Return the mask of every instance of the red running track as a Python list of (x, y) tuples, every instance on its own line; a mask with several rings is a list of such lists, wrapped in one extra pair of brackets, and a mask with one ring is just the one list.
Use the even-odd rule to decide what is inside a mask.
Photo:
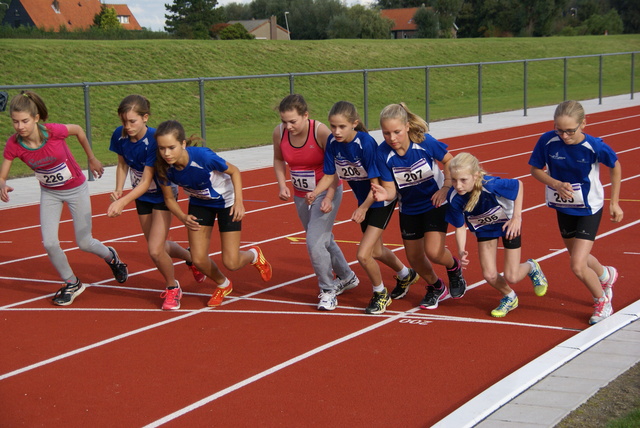
[[(317, 288), (304, 246), (304, 234), (292, 204), (279, 201), (271, 168), (243, 172), (245, 205), (248, 213), (243, 222), (243, 247), (258, 243), (274, 267), (273, 279), (265, 285), (251, 266), (229, 274), (236, 289), (217, 310), (205, 307), (215, 285), (210, 281), (197, 285), (183, 264), (177, 264), (176, 275), (186, 292), (179, 312), (160, 311), (162, 280), (150, 261), (133, 208), (117, 219), (107, 219), (108, 194), (92, 197), (95, 237), (116, 247), (131, 271), (127, 284), (118, 285), (103, 262), (76, 249), (70, 221), (63, 222), (59, 231), (75, 272), (90, 287), (68, 308), (54, 307), (49, 300), (61, 284), (40, 243), (37, 205), (3, 210), (0, 234), (0, 317), (3, 341), (0, 357), (0, 426), (94, 427), (183, 426), (392, 426), (419, 427), (432, 425), (483, 390), (584, 329), (592, 310), (588, 291), (571, 273), (552, 210), (544, 206), (543, 186), (529, 176), (528, 157), (539, 135), (550, 128), (550, 122), (444, 140), (454, 154), (463, 150), (476, 154), (490, 173), (523, 180), (525, 191), (523, 222), (523, 258), (537, 258), (551, 283), (546, 297), (536, 297), (527, 279), (515, 285), (521, 306), (502, 320), (488, 316), (501, 296), (482, 280), (473, 238), (469, 236), (471, 265), (464, 273), (471, 288), (462, 300), (444, 300), (435, 311), (422, 311), (417, 306), (424, 295), (423, 281), (413, 286), (406, 298), (394, 301), (385, 315), (364, 315), (372, 290), (355, 258), (360, 232), (349, 220), (356, 201), (347, 191), (333, 232), (362, 283), (339, 298), (339, 309), (329, 313), (316, 311)], [(629, 281), (639, 264), (640, 182), (640, 107), (589, 115), (587, 132), (601, 137), (618, 152), (623, 169), (622, 203), (625, 219), (615, 225), (604, 215), (594, 253), (603, 263), (615, 265), (621, 274), (615, 290), (614, 308), (621, 308), (640, 299), (640, 291)], [(385, 242), (405, 261), (396, 216), (384, 236)], [(179, 242), (187, 240), (184, 228), (175, 221), (170, 238)], [(210, 244), (214, 259), (220, 262), (218, 238)], [(388, 287), (393, 287), (392, 271), (382, 269)], [(608, 183), (608, 171), (602, 170), (602, 183)], [(452, 232), (446, 242), (455, 249)], [(444, 268), (435, 267), (444, 278)]]

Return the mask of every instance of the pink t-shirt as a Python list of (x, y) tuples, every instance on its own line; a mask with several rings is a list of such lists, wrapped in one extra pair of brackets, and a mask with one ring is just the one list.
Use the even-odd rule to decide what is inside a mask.
[(44, 141), (40, 147), (33, 149), (24, 146), (17, 138), (17, 134), (12, 135), (7, 142), (4, 151), (4, 158), (13, 161), (16, 157), (20, 159), (33, 170), (42, 187), (55, 190), (62, 190), (71, 189), (79, 186), (85, 182), (86, 178), (77, 162), (74, 158), (65, 140), (69, 136), (67, 126), (62, 124), (48, 123), (44, 125), (46, 129)]

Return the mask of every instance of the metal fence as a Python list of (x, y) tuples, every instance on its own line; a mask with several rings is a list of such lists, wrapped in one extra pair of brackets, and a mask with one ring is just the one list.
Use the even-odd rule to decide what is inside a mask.
[(523, 115), (527, 117), (529, 67), (530, 63), (549, 61), (563, 61), (563, 100), (567, 99), (569, 61), (583, 58), (598, 58), (599, 62), (598, 81), (598, 98), (601, 105), (603, 97), (603, 83), (604, 79), (603, 64), (605, 57), (620, 56), (630, 56), (629, 85), (630, 99), (634, 98), (635, 62), (635, 56), (639, 51), (628, 52), (519, 60), (417, 66), (390, 68), (382, 68), (336, 71), (291, 73), (219, 77), (204, 77), (177, 79), (101, 82), (90, 82), (59, 84), (44, 84), (0, 86), (0, 90), (36, 89), (45, 88), (82, 88), (84, 92), (85, 129), (88, 139), (92, 142), (91, 131), (91, 87), (180, 83), (187, 83), (191, 82), (198, 85), (199, 93), (200, 128), (202, 138), (206, 141), (205, 110), (205, 86), (206, 82), (254, 79), (287, 79), (290, 93), (295, 93), (296, 77), (347, 74), (362, 74), (363, 99), (365, 124), (368, 128), (369, 106), (369, 76), (373, 73), (381, 73), (393, 71), (418, 70), (424, 70), (425, 119), (430, 122), (430, 99), (431, 71), (437, 69), (468, 67), (476, 68), (477, 80), (477, 112), (478, 122), (482, 124), (483, 106), (483, 68), (489, 65), (522, 64), (522, 80), (523, 84), (522, 103)]

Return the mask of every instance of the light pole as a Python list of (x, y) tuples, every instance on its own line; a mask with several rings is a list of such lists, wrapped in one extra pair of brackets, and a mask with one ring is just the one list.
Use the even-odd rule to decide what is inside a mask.
[(290, 13), (287, 11), (285, 11), (284, 14), (286, 26), (288, 37), (289, 40), (291, 40), (288, 21), (287, 15)]

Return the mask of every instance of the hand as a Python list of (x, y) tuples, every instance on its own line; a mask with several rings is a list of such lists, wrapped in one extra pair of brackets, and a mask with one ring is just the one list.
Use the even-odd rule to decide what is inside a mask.
[(441, 206), (446, 200), (447, 192), (448, 194), (449, 189), (448, 187), (444, 187), (435, 192), (431, 199), (433, 205), (437, 208)]
[(245, 214), (245, 209), (243, 205), (243, 203), (235, 203), (231, 208), (230, 213), (232, 217), (232, 221), (236, 222), (241, 221)]
[(353, 221), (358, 224), (361, 224), (364, 220), (365, 219), (367, 210), (359, 207), (353, 212), (351, 219)]
[(0, 199), (4, 202), (8, 202), (10, 198), (9, 197), (8, 193), (13, 191), (15, 189), (11, 187), (5, 184), (6, 185), (0, 186)]
[(104, 172), (104, 169), (101, 162), (96, 158), (95, 157), (89, 160), (89, 168), (93, 174), (94, 178), (101, 178)]
[(108, 208), (107, 213), (108, 217), (113, 218), (121, 215), (124, 207), (123, 202), (119, 200), (115, 200), (117, 201), (112, 202)]
[(317, 195), (313, 191), (305, 194), (305, 199), (308, 205), (312, 205), (312, 204), (315, 200)]
[(283, 187), (285, 188), (281, 188), (279, 192), (279, 197), (280, 199), (285, 201), (289, 200), (290, 196), (290, 191), (288, 187)]
[(571, 183), (558, 181), (558, 185), (554, 189), (557, 191), (560, 198), (568, 200), (572, 198), (574, 192)]
[(196, 217), (192, 215), (186, 215), (182, 221), (189, 230), (195, 231), (200, 230), (201, 226)]
[(503, 225), (502, 230), (505, 231), (506, 229), (506, 238), (510, 240), (515, 238), (520, 235), (521, 231), (521, 217), (514, 217), (509, 220)]
[(123, 191), (115, 191), (110, 194), (110, 198), (112, 202), (114, 202), (121, 198), (123, 193)]
[(468, 251), (467, 251), (464, 250), (459, 252), (459, 262), (462, 267), (465, 268), (467, 267), (470, 261), (468, 259)]
[(320, 210), (324, 213), (328, 213), (332, 211), (333, 207), (332, 199), (325, 197), (322, 201), (320, 208)]
[(610, 207), (610, 211), (611, 221), (616, 223), (622, 221), (623, 217), (623, 212), (621, 208), (618, 204), (611, 204)]
[(372, 182), (371, 187), (373, 196), (375, 200), (375, 201), (379, 202), (386, 201), (386, 200), (388, 196), (387, 190), (382, 186), (378, 184)]

